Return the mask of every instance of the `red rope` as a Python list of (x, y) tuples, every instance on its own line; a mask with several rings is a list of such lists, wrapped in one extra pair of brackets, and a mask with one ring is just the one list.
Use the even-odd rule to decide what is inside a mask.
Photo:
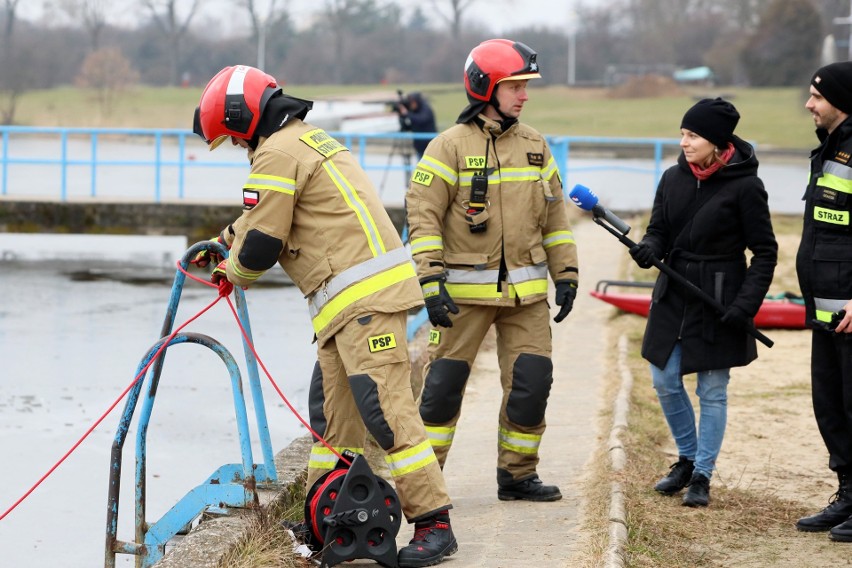
[(38, 488), (89, 436), (105, 419), (144, 375), (178, 333), (213, 307), (221, 298), (225, 298), (232, 313), (235, 317), (242, 336), (272, 385), (280, 397), (301, 423), (310, 431), (314, 438), (318, 440), (340, 459), (349, 465), (352, 464), (339, 453), (305, 421), (285, 396), (261, 360), (241, 323), (238, 315), (229, 297), (232, 287), (224, 284), (228, 280), (223, 280), (219, 286), (207, 280), (202, 279), (189, 273), (178, 260), (177, 267), (187, 277), (206, 286), (218, 287), (219, 291), (217, 298), (173, 331), (146, 365), (108, 408), (85, 432), (61, 458), (43, 475), (25, 493), (0, 515), (0, 522), (14, 510)]

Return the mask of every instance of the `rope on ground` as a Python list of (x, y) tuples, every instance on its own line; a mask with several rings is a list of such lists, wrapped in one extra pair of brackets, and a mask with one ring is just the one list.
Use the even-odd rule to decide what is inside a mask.
[[(613, 423), (610, 434), (608, 446), (611, 459), (611, 469), (614, 474), (621, 472), (626, 464), (626, 453), (619, 435), (627, 429), (627, 418), (629, 406), (629, 400), (633, 382), (633, 376), (627, 364), (627, 337), (623, 335), (619, 338), (618, 347), (618, 367), (621, 378), (621, 386), (614, 402), (613, 413)], [(609, 543), (606, 556), (605, 568), (623, 568), (625, 564), (623, 548), (627, 540), (628, 534), (624, 496), (619, 482), (612, 482), (609, 515)]]

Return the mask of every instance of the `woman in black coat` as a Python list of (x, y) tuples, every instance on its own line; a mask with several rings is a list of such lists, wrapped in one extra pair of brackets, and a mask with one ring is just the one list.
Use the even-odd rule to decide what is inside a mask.
[[(685, 113), (681, 127), (681, 154), (676, 165), (664, 172), (657, 189), (649, 225), (642, 240), (629, 251), (641, 268), (650, 268), (655, 256), (726, 307), (723, 316), (663, 273), (657, 278), (642, 347), (642, 356), (651, 363), (652, 381), (679, 452), (679, 460), (655, 486), (657, 491), (670, 496), (689, 486), (682, 503), (688, 506), (706, 506), (709, 501), (709, 482), (724, 436), (727, 411), (727, 388), (731, 367), (745, 366), (757, 357), (755, 339), (744, 330), (758, 310), (768, 290), (777, 260), (777, 246), (770, 218), (767, 193), (757, 173), (758, 163), (752, 146), (733, 134), (740, 115), (732, 104), (719, 98), (701, 100)], [(700, 418), (697, 429), (693, 409), (683, 383), (683, 375), (697, 373), (697, 393), (700, 405)], [(753, 254), (747, 263), (746, 248)]]

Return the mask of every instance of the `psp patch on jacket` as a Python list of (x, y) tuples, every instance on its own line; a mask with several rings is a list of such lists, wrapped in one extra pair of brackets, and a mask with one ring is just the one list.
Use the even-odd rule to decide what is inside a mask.
[(535, 166), (544, 166), (544, 157), (543, 153), (527, 153), (528, 161), (529, 164)]
[(430, 186), (434, 176), (433, 174), (420, 169), (416, 169), (412, 176), (412, 182), (422, 185), (426, 186)]
[(374, 336), (368, 338), (369, 349), (371, 353), (373, 353), (390, 349), (396, 348), (397, 344), (393, 332), (385, 334)]
[(257, 205), (259, 201), (259, 191), (253, 190), (243, 189), (243, 197), (244, 209), (251, 209)]

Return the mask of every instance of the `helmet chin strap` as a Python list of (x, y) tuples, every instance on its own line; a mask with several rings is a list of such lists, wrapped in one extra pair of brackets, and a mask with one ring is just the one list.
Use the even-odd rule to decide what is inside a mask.
[(505, 131), (519, 120), (515, 117), (510, 117), (503, 113), (500, 108), (496, 96), (496, 89), (489, 102), (490, 106), (491, 105), (501, 118), (500, 122), (501, 130), (505, 132)]

